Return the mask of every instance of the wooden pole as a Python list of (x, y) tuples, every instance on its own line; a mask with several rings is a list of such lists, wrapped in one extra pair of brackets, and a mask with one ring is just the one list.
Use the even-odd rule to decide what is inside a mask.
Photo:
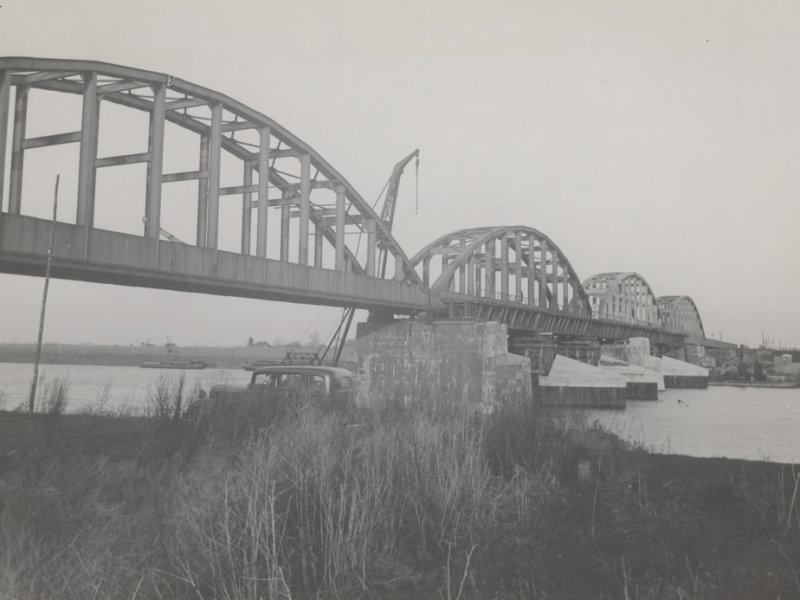
[(34, 413), (37, 382), (43, 336), (47, 295), (49, 286), (51, 266), (54, 245), (57, 213), (58, 193), (60, 174), (56, 176), (54, 192), (52, 226), (47, 257), (45, 280), (41, 307), (39, 328), (34, 363), (33, 377), (29, 400), (29, 412)]

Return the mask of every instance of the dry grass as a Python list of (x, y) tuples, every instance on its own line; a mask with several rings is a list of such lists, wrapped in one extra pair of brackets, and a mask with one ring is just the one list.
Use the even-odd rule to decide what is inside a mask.
[[(343, 414), (305, 402), (271, 406), (249, 399), (204, 403), (187, 412), (183, 382), (168, 381), (155, 387), (149, 417), (81, 415), (25, 421), (31, 430), (16, 443), (19, 454), (11, 458), (0, 442), (0, 598), (24, 600), (106, 598), (168, 599), (439, 598), (619, 598), (722, 597), (707, 566), (665, 538), (668, 531), (692, 536), (701, 522), (692, 509), (690, 527), (681, 522), (687, 499), (672, 481), (659, 482), (621, 464), (641, 453), (620, 454), (606, 436), (564, 423), (528, 406), (509, 407), (489, 417), (454, 411), (380, 409)], [(772, 483), (756, 496), (752, 483), (743, 482), (733, 495), (752, 492), (745, 503), (759, 520), (763, 514), (774, 542), (767, 543), (785, 569), (779, 584), (795, 589), (798, 548), (797, 477), (791, 472), (781, 482), (780, 502)], [(574, 470), (578, 459), (593, 462), (590, 481), (576, 481)]]

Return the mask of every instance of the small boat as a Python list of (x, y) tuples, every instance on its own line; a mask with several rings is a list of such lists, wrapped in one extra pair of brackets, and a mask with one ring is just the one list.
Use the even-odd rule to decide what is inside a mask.
[(197, 360), (190, 360), (188, 361), (146, 361), (140, 364), (141, 368), (179, 369), (185, 370), (192, 369), (205, 369), (207, 365), (205, 362)]

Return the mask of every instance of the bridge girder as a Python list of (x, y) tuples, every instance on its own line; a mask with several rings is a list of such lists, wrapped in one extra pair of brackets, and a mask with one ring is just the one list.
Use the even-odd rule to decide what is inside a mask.
[[(23, 208), (22, 177), (26, 150), (76, 142), (80, 149), (76, 225), (85, 229), (85, 252), (88, 256), (88, 235), (94, 224), (96, 169), (139, 163), (148, 165), (142, 236), (157, 240), (161, 233), (161, 196), (163, 186), (176, 181), (198, 180), (196, 247), (217, 249), (219, 241), (219, 206), (225, 196), (241, 197), (241, 254), (267, 259), (267, 235), (270, 212), (280, 212), (280, 261), (288, 261), (290, 237), (295, 244), (298, 265), (321, 267), (323, 242), (332, 249), (334, 269), (375, 277), (377, 273), (377, 253), (381, 248), (395, 257), (394, 279), (421, 287), (421, 282), (410, 261), (385, 224), (353, 186), (313, 148), (269, 117), (223, 94), (169, 75), (101, 62), (19, 57), (0, 58), (0, 206), (4, 187), (7, 138), (11, 136), (8, 213), (20, 216)], [(119, 156), (97, 157), (101, 105), (108, 102), (149, 113), (148, 142), (146, 151)], [(32, 89), (82, 96), (82, 117), (80, 130), (32, 138), (26, 137), (28, 96)], [(163, 173), (166, 122), (200, 136), (198, 170), (175, 173)], [(223, 150), (242, 162), (242, 185), (223, 187), (220, 181), (221, 157)], [(358, 252), (346, 242), (351, 234), (366, 234), (366, 251)], [(12, 112), (12, 127), (6, 126)], [(251, 229), (255, 229), (255, 240), (251, 240)]]

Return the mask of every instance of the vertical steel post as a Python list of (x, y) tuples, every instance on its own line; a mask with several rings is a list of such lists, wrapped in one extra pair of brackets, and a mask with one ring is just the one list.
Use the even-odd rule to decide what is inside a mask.
[(323, 245), (323, 241), (324, 237), (320, 225), (315, 225), (314, 240), (314, 266), (322, 269)]
[(552, 308), (557, 309), (559, 308), (558, 263), (558, 257), (556, 251), (551, 251), (552, 261), (551, 281), (552, 289)]
[(29, 412), (33, 414), (35, 406), (36, 389), (38, 380), (38, 374), (43, 337), (46, 307), (50, 277), (52, 258), (54, 250), (56, 223), (58, 196), (58, 191), (60, 174), (56, 176), (54, 194), (52, 223), (46, 263), (45, 278), (40, 315), (40, 319), (37, 342), (34, 360), (33, 377), (29, 399)]
[(528, 250), (527, 254), (528, 260), (527, 284), (528, 302), (528, 306), (535, 306), (535, 300), (536, 267), (535, 258), (535, 236), (532, 232), (527, 235), (528, 243)]
[(199, 247), (207, 247), (208, 196), (209, 140), (209, 135), (201, 135), (200, 139), (199, 156), (199, 171), (201, 175), (198, 180), (198, 195), (197, 224), (196, 245)]
[[(242, 195), (242, 213), (241, 236), (241, 254), (246, 255), (250, 255), (251, 249), (251, 236), (252, 192), (246, 190)], [(249, 162), (245, 161), (243, 167), (243, 186), (251, 186), (253, 179), (253, 164)]]
[(366, 223), (367, 237), (367, 249), (366, 272), (367, 276), (374, 277), (376, 274), (376, 249), (377, 245), (376, 224), (373, 219), (368, 219)]
[(7, 141), (9, 109), (10, 105), (10, 92), (11, 70), (0, 70), (0, 214), (2, 210), (4, 194), (6, 153)]
[(484, 257), (485, 279), (485, 297), (492, 297), (494, 293), (494, 281), (495, 277), (494, 264), (495, 240), (491, 240), (484, 245), (485, 252)]
[(256, 253), (258, 257), (266, 257), (268, 222), (268, 213), (269, 205), (268, 200), (270, 145), (270, 127), (259, 129), (259, 148), (258, 167), (259, 177), (257, 203), (258, 201), (257, 216), (257, 232)]
[(211, 123), (209, 144), (208, 197), (207, 244), (209, 248), (217, 249), (219, 238), (219, 201), (221, 158), (221, 150), (222, 134), (221, 130), (222, 112), (222, 104), (218, 103), (212, 106), (211, 115)]
[(522, 258), (521, 239), (521, 232), (517, 231), (515, 234), (515, 273), (516, 287), (515, 291), (516, 293), (515, 298), (516, 302), (521, 303), (523, 299), (522, 286), (522, 266), (523, 262)]
[(394, 254), (393, 253), (395, 269), (394, 278), (397, 281), (402, 281), (406, 278), (405, 264), (403, 260), (402, 256), (399, 252)]
[(540, 267), (538, 284), (539, 282), (539, 306), (543, 308), (548, 308), (547, 268), (547, 244), (546, 240), (542, 239), (540, 241)]
[(299, 243), (298, 262), (302, 265), (308, 265), (309, 222), (310, 208), (310, 155), (304, 154), (300, 156), (300, 196), (299, 227), (298, 231), (299, 237)]
[(429, 254), (423, 260), (423, 273), (422, 280), (425, 287), (429, 287), (430, 283), (430, 261), (431, 259)]
[(166, 84), (153, 85), (154, 98), (150, 120), (149, 146), (150, 158), (147, 169), (146, 216), (145, 236), (158, 240), (160, 236), (161, 193), (162, 189), (163, 157), (166, 98)]
[(83, 257), (88, 259), (90, 231), (93, 226), (94, 218), (95, 188), (96, 166), (99, 127), (99, 102), (97, 92), (97, 73), (93, 72), (84, 75), (84, 87), (80, 146), (76, 224), (83, 229)]
[(562, 288), (563, 292), (562, 296), (562, 300), (564, 311), (568, 311), (569, 295), (569, 290), (570, 288), (569, 283), (568, 270), (566, 264), (562, 266), (562, 273), (563, 277), (562, 282)]
[(290, 208), (288, 202), (291, 196), (291, 192), (284, 190), (282, 195), (283, 201), (281, 208), (280, 247), (280, 261), (287, 262), (289, 254), (290, 228)]
[(501, 241), (501, 295), (503, 300), (509, 300), (509, 248), (507, 235), (504, 235)]
[(336, 222), (335, 233), (336, 237), (335, 246), (335, 267), (337, 271), (345, 271), (345, 256), (344, 252), (345, 244), (345, 189), (343, 185), (336, 185)]
[(11, 157), (9, 191), (9, 204), (8, 213), (13, 214), (20, 214), (24, 164), (24, 155), (23, 142), (26, 136), (27, 106), (29, 87), (17, 85), (16, 89), (13, 127)]
[(475, 282), (475, 266), (474, 259), (470, 257), (467, 268), (467, 284), (468, 294), (474, 297), (476, 293)]

